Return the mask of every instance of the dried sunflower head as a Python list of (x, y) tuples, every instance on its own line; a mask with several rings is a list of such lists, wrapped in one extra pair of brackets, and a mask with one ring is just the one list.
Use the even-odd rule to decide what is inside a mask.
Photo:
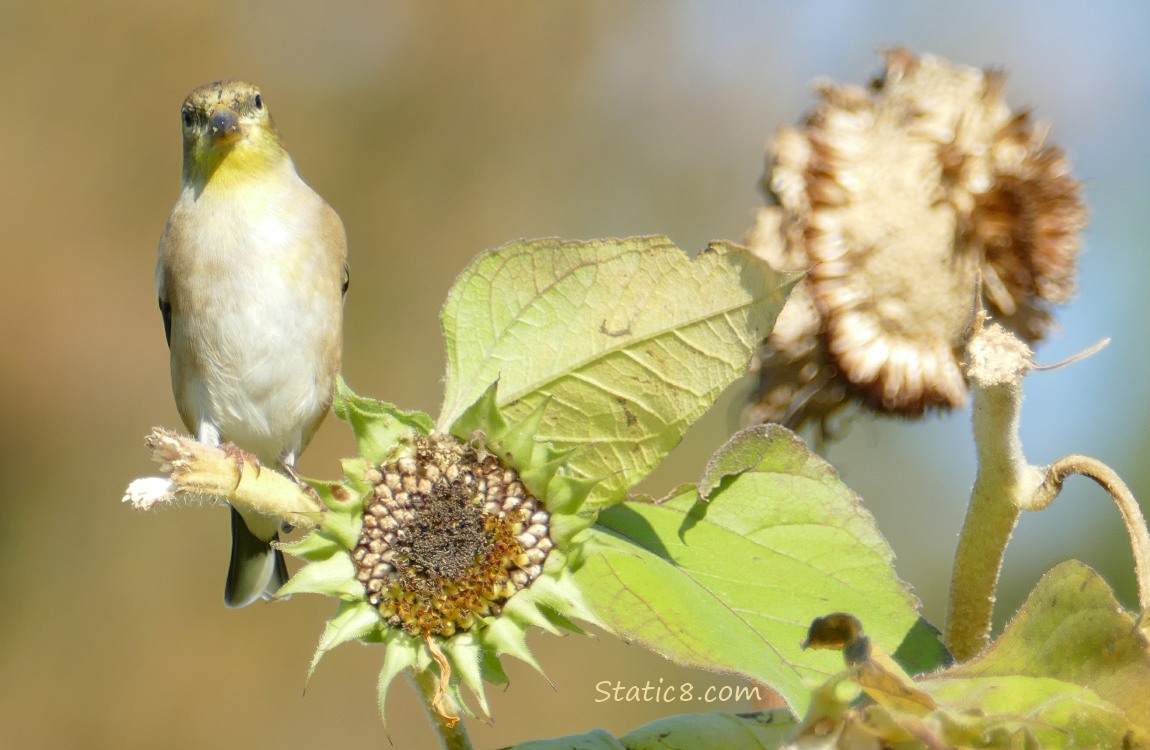
[[(470, 430), (465, 437), (433, 432), (431, 418), (353, 395), (342, 384), (337, 392), (336, 412), (353, 424), (361, 456), (344, 462), (347, 482), (320, 489), (326, 508), (318, 530), (284, 550), (310, 561), (281, 591), (280, 595), (308, 592), (334, 595), (343, 602), (327, 626), (311, 668), (329, 649), (350, 640), (387, 644), (380, 680), (380, 715), (389, 682), (405, 668), (434, 672), (440, 684), (442, 713), (466, 709), (460, 686), (467, 685), (487, 713), (483, 682), (506, 682), (498, 657), (507, 653), (538, 667), (525, 642), (526, 628), (532, 624), (554, 632), (578, 629), (570, 618), (597, 622), (569, 580), (567, 563), (580, 552), (572, 537), (591, 525), (594, 517), (578, 513), (593, 483), (564, 476), (561, 468), (565, 455), (534, 439), (543, 408), (517, 425), (507, 425), (496, 406), (494, 386), (456, 425), (456, 431)], [(486, 434), (469, 429), (477, 423), (488, 427)]]
[(370, 467), (363, 478), (374, 488), (364, 502), (363, 525), (352, 558), (369, 603), (378, 608), (388, 626), (415, 635), (447, 636), (474, 626), (481, 617), (498, 614), (508, 599), (537, 579), (554, 544), (549, 534), (550, 516), (539, 499), (525, 489), (517, 471), (483, 448), (483, 435), (465, 443), (450, 435), (416, 435), (406, 451), (392, 461)]
[(776, 204), (762, 209), (748, 240), (755, 250), (781, 270), (810, 270), (762, 347), (757, 364), (761, 384), (750, 413), (757, 421), (776, 421), (797, 427), (808, 421), (821, 423), (853, 401), (881, 413), (911, 416), (964, 404), (967, 389), (961, 370), (962, 350), (976, 310), (983, 306), (1029, 341), (1040, 339), (1051, 326), (1050, 306), (1069, 299), (1085, 209), (1065, 157), (1023, 113), (1012, 112), (1002, 97), (1003, 76), (896, 49), (885, 53), (885, 72), (870, 89), (826, 84), (819, 88), (819, 104), (800, 127), (780, 130), (769, 148), (765, 188)]

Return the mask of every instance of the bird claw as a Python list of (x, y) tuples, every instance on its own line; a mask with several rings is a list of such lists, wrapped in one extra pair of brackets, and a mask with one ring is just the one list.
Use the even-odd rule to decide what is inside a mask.
[(262, 468), (262, 465), (257, 457), (252, 453), (241, 448), (237, 445), (229, 442), (219, 446), (224, 453), (229, 458), (235, 463), (236, 475), (236, 485), (234, 489), (238, 487), (242, 477), (245, 466), (251, 465), (255, 470), (257, 478)]

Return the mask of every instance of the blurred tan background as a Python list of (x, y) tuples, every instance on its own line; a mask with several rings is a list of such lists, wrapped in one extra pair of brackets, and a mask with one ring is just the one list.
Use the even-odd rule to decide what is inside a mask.
[[(154, 248), (180, 182), (180, 102), (193, 86), (223, 76), (259, 82), (302, 175), (340, 212), (350, 232), (353, 278), (347, 309), (345, 376), (360, 391), (435, 414), (444, 359), (436, 317), (453, 278), (476, 252), (519, 237), (557, 235), (572, 238), (664, 232), (691, 253), (713, 238), (739, 238), (758, 204), (763, 140), (780, 124), (792, 122), (811, 104), (810, 81), (820, 75), (861, 83), (878, 70), (877, 47), (899, 43), (968, 64), (1007, 68), (1009, 98), (1047, 120), (1087, 184), (1092, 213), (1078, 299), (1063, 312), (1063, 332), (1038, 353), (1053, 362), (1109, 335), (1116, 340), (1104, 353), (1069, 369), (1031, 376), (1023, 437), (1032, 461), (1083, 451), (1113, 463), (1140, 497), (1149, 497), (1146, 304), (1150, 185), (1150, 10), (1131, 3), (716, 2), (420, 4), (348, 0), (166, 3), (135, 0), (0, 2), (0, 638), (0, 748), (307, 747), (317, 742), (387, 746), (373, 706), (380, 652), (346, 645), (326, 658), (303, 694), (306, 666), (332, 602), (317, 597), (229, 612), (221, 605), (229, 521), (217, 507), (133, 513), (118, 502), (129, 480), (152, 472), (141, 439), (152, 425), (178, 426), (153, 281)], [(931, 619), (942, 621), (948, 568), (974, 467), (966, 412), (913, 425), (860, 420), (829, 456), (876, 514)], [(596, 703), (598, 681), (733, 684), (731, 679), (686, 672), (609, 638), (539, 636), (532, 641), (554, 687), (522, 665), (510, 664), (511, 686), (493, 693), (494, 722), (471, 724), (479, 747), (602, 727), (617, 732), (680, 710), (743, 710), (746, 705)], [(1051, 564), (1073, 555), (1097, 567), (1134, 603), (1128, 547), (1116, 515), (1098, 491), (1078, 479), (1050, 512), (1023, 521), (1009, 556), (1001, 612), (1008, 612)], [(694, 479), (707, 454), (735, 427), (735, 393), (686, 440), (680, 460), (647, 483), (654, 493)], [(434, 738), (407, 685), (397, 683), (389, 706), (390, 738), (397, 747), (433, 747)], [(352, 441), (333, 418), (301, 461), (305, 474), (334, 476)]]

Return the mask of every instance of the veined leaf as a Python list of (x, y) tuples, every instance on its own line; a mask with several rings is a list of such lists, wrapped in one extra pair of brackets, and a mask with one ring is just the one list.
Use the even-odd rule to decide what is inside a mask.
[(592, 505), (614, 502), (655, 467), (679, 441), (686, 430), (745, 369), (756, 346), (770, 330), (796, 277), (777, 275), (744, 248), (717, 243), (692, 260), (663, 236), (570, 243), (553, 239), (508, 244), (480, 257), (459, 277), (441, 315), (447, 348), (445, 400), (437, 428), (445, 432), (498, 379), (499, 404), (510, 419), (522, 418), (550, 398), (537, 436), (561, 449), (579, 448), (566, 465), (577, 475), (601, 480), (592, 493)]
[(714, 479), (709, 502), (701, 502), (692, 488), (660, 504), (630, 502), (603, 510), (587, 544), (589, 554), (575, 575), (592, 609), (613, 633), (640, 642), (678, 663), (751, 677), (776, 689), (799, 715), (805, 712), (811, 684), (844, 669), (838, 653), (801, 650), (811, 619), (837, 610), (855, 613), (874, 642), (891, 654), (907, 639), (919, 640), (918, 650), (934, 654), (931, 666), (941, 663), (944, 652), (934, 633), (921, 626), (915, 598), (893, 572), (893, 554), (858, 498), (840, 482), (832, 468), (786, 429), (771, 425), (745, 431), (731, 440), (745, 458), (749, 451), (759, 458), (739, 461), (740, 471)]
[(515, 745), (511, 750), (668, 750), (672, 748), (689, 748), (693, 750), (773, 750), (795, 727), (794, 719), (785, 708), (738, 715), (721, 712), (684, 714), (657, 720), (631, 731), (617, 739), (602, 730), (594, 730), (585, 734), (542, 740), (529, 741)]
[(963, 679), (1019, 676), (1053, 678), (1088, 688), (1105, 700), (1121, 708), (1146, 739), (1150, 738), (1150, 648), (1136, 626), (1135, 617), (1121, 607), (1106, 582), (1090, 568), (1074, 559), (1055, 566), (1044, 576), (1002, 634), (985, 653), (940, 675), (939, 684)]

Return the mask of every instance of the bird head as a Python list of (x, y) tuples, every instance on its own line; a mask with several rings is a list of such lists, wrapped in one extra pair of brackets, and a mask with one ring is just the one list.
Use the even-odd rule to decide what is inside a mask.
[(260, 91), (255, 85), (240, 80), (222, 80), (203, 85), (191, 92), (185, 100), (181, 111), (184, 149), (184, 181), (195, 185), (202, 190), (210, 183), (214, 185), (229, 185), (260, 177), (288, 157)]

